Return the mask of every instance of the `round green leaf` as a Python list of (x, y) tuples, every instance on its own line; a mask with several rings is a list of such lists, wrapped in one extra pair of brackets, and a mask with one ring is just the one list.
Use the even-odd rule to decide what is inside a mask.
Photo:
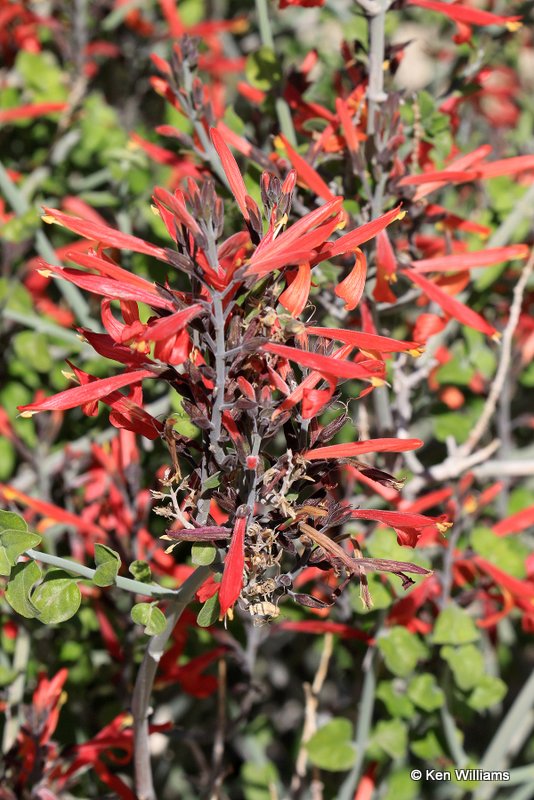
[(197, 616), (197, 624), (201, 627), (209, 627), (218, 621), (220, 614), (220, 607), (218, 597), (218, 592), (205, 601)]
[(134, 605), (131, 611), (132, 620), (137, 624), (144, 626), (144, 633), (150, 636), (154, 636), (164, 632), (166, 625), (166, 620), (164, 615), (155, 603), (139, 603)]
[(317, 731), (306, 743), (306, 748), (310, 762), (319, 768), (331, 771), (344, 771), (350, 769), (355, 760), (356, 754), (355, 748), (352, 742), (352, 726), (348, 719), (340, 718), (335, 718)]
[(402, 690), (397, 691), (393, 681), (381, 681), (377, 688), (376, 695), (385, 705), (390, 716), (410, 719), (414, 713), (414, 705)]
[(414, 704), (425, 711), (430, 712), (440, 708), (444, 702), (444, 694), (441, 688), (437, 685), (435, 677), (429, 673), (416, 676), (412, 679), (408, 686), (407, 694)]
[(376, 751), (384, 753), (393, 759), (403, 758), (407, 751), (408, 739), (407, 728), (406, 724), (399, 719), (392, 719), (394, 720), (381, 721), (377, 724), (371, 737), (370, 745), (373, 756)]
[(17, 513), (0, 510), (0, 532), (4, 530), (15, 530), (23, 532), (28, 531), (28, 527), (24, 519)]
[(149, 583), (152, 579), (152, 575), (151, 570), (149, 565), (146, 561), (140, 560), (136, 560), (131, 563), (129, 567), (129, 571), (132, 575), (135, 580), (145, 583)]
[(491, 707), (499, 703), (506, 695), (508, 691), (507, 685), (500, 679), (494, 676), (484, 675), (470, 696), (467, 704), (473, 709), (477, 711), (481, 711)]
[(433, 639), (434, 644), (449, 644), (456, 645), (467, 644), (479, 640), (480, 636), (480, 632), (476, 627), (475, 623), (466, 610), (452, 603), (440, 613), (437, 619), (434, 630)]
[(14, 610), (19, 614), (27, 618), (32, 618), (37, 616), (38, 612), (30, 598), (30, 594), (32, 587), (41, 579), (41, 571), (38, 565), (34, 561), (30, 561), (23, 564), (16, 565), (12, 570), (10, 579), (5, 592), (5, 598)]
[(98, 586), (103, 587), (111, 585), (115, 582), (121, 563), (118, 553), (107, 546), (97, 543), (95, 546), (95, 558), (96, 570), (92, 581)]
[(426, 649), (417, 636), (411, 633), (403, 627), (399, 626), (395, 626), (384, 636), (379, 638), (377, 645), (383, 656), (387, 667), (392, 673), (401, 677), (405, 677), (413, 672), (419, 660), (426, 656)]
[(414, 781), (410, 774), (410, 770), (405, 767), (390, 774), (387, 779), (386, 790), (382, 800), (418, 800), (420, 793), (418, 782)]
[(19, 556), (27, 550), (39, 544), (42, 537), (37, 534), (31, 533), (27, 531), (13, 530), (3, 530), (0, 534), (0, 575), (9, 575), (11, 569), (16, 563)]
[(56, 624), (70, 619), (79, 609), (81, 602), (81, 593), (75, 579), (63, 570), (50, 570), (43, 581), (31, 595), (31, 601), (37, 610), (39, 620), (44, 624)]
[(472, 644), (458, 647), (448, 646), (441, 647), (440, 655), (448, 664), (452, 672), (455, 684), (463, 691), (467, 691), (475, 687), (484, 674), (484, 659), (482, 654), (478, 648)]
[(434, 731), (429, 731), (424, 738), (411, 742), (410, 747), (411, 752), (417, 757), (426, 761), (431, 761), (441, 757), (443, 754), (443, 750), (436, 734)]
[(215, 546), (210, 544), (202, 544), (196, 543), (192, 545), (191, 555), (193, 564), (201, 566), (207, 566), (213, 563), (217, 555), (217, 550)]

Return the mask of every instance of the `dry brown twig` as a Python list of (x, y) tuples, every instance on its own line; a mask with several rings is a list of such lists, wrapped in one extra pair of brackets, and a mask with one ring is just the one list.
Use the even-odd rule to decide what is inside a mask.
[(299, 752), (296, 760), (295, 771), (291, 784), (291, 793), (293, 797), (299, 789), (306, 772), (307, 755), (306, 744), (315, 732), (317, 728), (316, 716), (320, 693), (327, 675), (329, 665), (333, 652), (334, 639), (333, 634), (327, 633), (324, 638), (324, 644), (318, 667), (312, 685), (307, 682), (303, 685), (305, 696), (305, 710), (304, 723)]

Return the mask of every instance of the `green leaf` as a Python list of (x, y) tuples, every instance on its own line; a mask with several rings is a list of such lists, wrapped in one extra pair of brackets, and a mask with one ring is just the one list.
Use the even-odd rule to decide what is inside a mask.
[(408, 696), (413, 702), (417, 706), (427, 712), (433, 711), (441, 707), (444, 702), (444, 694), (442, 689), (437, 685), (435, 677), (429, 673), (425, 673), (415, 677), (410, 681), (407, 691)]
[(507, 694), (508, 688), (505, 682), (495, 676), (484, 675), (480, 680), (468, 700), (468, 705), (473, 709), (477, 711), (481, 711), (491, 707), (499, 703)]
[(118, 553), (105, 545), (98, 543), (95, 546), (95, 561), (96, 569), (93, 581), (97, 586), (102, 587), (113, 585), (116, 579), (121, 563), (121, 561)]
[(18, 529), (14, 530), (5, 529), (0, 532), (0, 575), (9, 576), (11, 569), (16, 563), (19, 556), (27, 550), (36, 546), (41, 542), (42, 537), (37, 534)]
[(384, 753), (393, 759), (400, 759), (406, 755), (408, 743), (408, 735), (406, 723), (398, 719), (377, 722), (370, 740), (370, 745), (371, 757), (375, 758), (374, 753)]
[(129, 571), (132, 575), (134, 579), (140, 582), (145, 583), (150, 583), (152, 580), (152, 574), (150, 566), (146, 561), (140, 560), (134, 560), (129, 566)]
[(266, 45), (256, 49), (248, 56), (245, 68), (245, 73), (248, 81), (255, 87), (264, 91), (267, 91), (281, 82), (281, 71), (274, 51)]
[(154, 636), (164, 632), (166, 625), (166, 619), (164, 615), (155, 603), (137, 603), (131, 610), (131, 616), (134, 623), (144, 626), (144, 633), (149, 636)]
[(197, 437), (200, 433), (200, 429), (192, 423), (190, 418), (183, 408), (182, 401), (183, 400), (182, 396), (173, 391), (171, 398), (171, 407), (173, 411), (173, 418), (175, 419), (175, 423), (173, 427), (178, 433), (190, 439)]
[(377, 688), (376, 697), (384, 703), (390, 716), (410, 719), (414, 713), (414, 705), (402, 690), (397, 690), (394, 681), (381, 681)]
[(46, 575), (43, 581), (34, 591), (31, 596), (31, 601), (38, 613), (38, 619), (44, 624), (55, 624), (68, 620), (77, 613), (81, 603), (81, 593), (75, 579), (63, 570), (50, 570)]
[(16, 452), (12, 443), (7, 438), (0, 438), (0, 481), (4, 481), (8, 479), (12, 476), (16, 461)]
[(377, 645), (384, 658), (385, 663), (388, 669), (393, 673), (401, 677), (405, 677), (413, 672), (419, 660), (425, 657), (427, 653), (426, 649), (417, 636), (411, 633), (403, 627), (399, 626), (395, 626), (388, 631), (387, 635), (383, 636), (378, 639)]
[(489, 528), (478, 527), (471, 532), (471, 544), (475, 552), (500, 569), (518, 579), (523, 579), (526, 575), (526, 560), (529, 554), (529, 547), (517, 537), (499, 537)]
[(196, 543), (192, 545), (191, 555), (193, 564), (201, 566), (207, 566), (213, 563), (217, 554), (217, 550), (215, 546), (210, 544), (202, 544)]
[(436, 378), (441, 385), (446, 384), (450, 384), (467, 386), (475, 373), (474, 367), (464, 358), (453, 358), (438, 369), (436, 373)]
[(387, 778), (386, 790), (385, 794), (381, 795), (382, 800), (418, 800), (420, 793), (418, 782), (413, 780), (410, 774), (410, 770), (406, 768), (402, 768), (390, 774)]
[(201, 627), (209, 627), (218, 621), (220, 614), (220, 608), (218, 596), (218, 592), (205, 601), (197, 616), (197, 624)]
[(444, 413), (435, 415), (432, 420), (436, 439), (441, 442), (445, 442), (449, 436), (453, 436), (460, 445), (466, 441), (473, 427), (472, 421), (468, 417), (457, 412), (446, 412)]
[(48, 339), (43, 333), (32, 331), (22, 331), (14, 337), (13, 343), (15, 352), (25, 365), (38, 372), (43, 373), (47, 373), (51, 370), (53, 363), (50, 355)]
[(16, 565), (12, 570), (10, 579), (6, 588), (5, 597), (7, 601), (16, 612), (22, 616), (28, 618), (33, 618), (37, 616), (38, 612), (30, 599), (30, 593), (32, 588), (40, 579), (42, 574), (38, 565), (34, 561), (30, 561), (23, 564)]
[(449, 644), (456, 645), (467, 644), (479, 640), (480, 633), (473, 620), (469, 615), (467, 611), (454, 604), (451, 604), (441, 612), (437, 618), (433, 635), (433, 644)]
[(455, 684), (463, 691), (468, 691), (478, 684), (484, 674), (484, 659), (482, 653), (473, 643), (459, 647), (447, 646), (442, 647), (440, 651), (440, 655), (448, 664), (452, 672)]
[(0, 665), (0, 687), (9, 686), (17, 677), (17, 671), (7, 667), (4, 665)]
[(426, 735), (424, 738), (411, 742), (410, 747), (411, 752), (417, 757), (426, 761), (432, 761), (443, 756), (443, 750), (435, 732), (431, 730)]
[(4, 530), (14, 530), (24, 532), (28, 531), (28, 526), (24, 519), (17, 513), (0, 510), (0, 532)]
[(274, 764), (270, 762), (266, 763), (257, 763), (250, 761), (244, 763), (241, 769), (240, 776), (240, 780), (243, 790), (245, 800), (270, 800), (277, 795), (278, 773)]
[(315, 733), (306, 744), (306, 748), (310, 762), (319, 768), (334, 772), (345, 771), (351, 768), (356, 758), (356, 751), (352, 741), (352, 726), (348, 719), (342, 718), (334, 718)]
[(215, 473), (205, 480), (202, 484), (202, 493), (212, 489), (217, 488), (220, 484), (220, 475), (221, 475), (220, 471)]

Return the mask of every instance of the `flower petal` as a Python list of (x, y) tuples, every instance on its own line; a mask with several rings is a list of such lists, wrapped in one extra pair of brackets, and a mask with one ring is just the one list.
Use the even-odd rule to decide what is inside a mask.
[(419, 273), (439, 271), (461, 271), (484, 266), (490, 266), (511, 260), (528, 258), (529, 248), (527, 244), (519, 244), (505, 247), (490, 248), (483, 250), (419, 260), (412, 262), (412, 268)]
[(301, 314), (307, 303), (311, 286), (311, 271), (309, 262), (304, 262), (299, 265), (297, 274), (291, 283), (280, 296), (278, 300), (291, 314), (292, 316), (297, 317)]
[(363, 440), (358, 442), (328, 446), (306, 451), (302, 454), (305, 459), (309, 461), (316, 460), (322, 460), (332, 458), (346, 458), (355, 457), (363, 454), (375, 452), (400, 452), (411, 451), (422, 447), (424, 443), (418, 439), (378, 438), (379, 439)]
[(335, 294), (345, 301), (345, 310), (350, 311), (356, 308), (362, 296), (365, 286), (367, 271), (367, 264), (365, 256), (359, 247), (355, 251), (356, 259), (355, 264), (348, 276), (335, 287)]
[(87, 403), (96, 401), (123, 387), (137, 383), (147, 378), (157, 377), (154, 372), (146, 369), (131, 371), (107, 378), (97, 379), (86, 384), (62, 391), (39, 402), (17, 407), (24, 418), (40, 411), (51, 410), (67, 410)]
[(244, 551), (244, 542), (246, 530), (246, 518), (242, 517), (236, 520), (230, 545), (225, 559), (224, 568), (219, 594), (220, 611), (221, 617), (225, 615), (230, 607), (234, 605), (239, 596), (243, 583), (243, 576), (245, 560)]
[(165, 249), (149, 243), (138, 237), (123, 233), (107, 226), (98, 224), (91, 220), (70, 216), (56, 209), (44, 207), (45, 212), (44, 221), (58, 224), (87, 239), (98, 242), (106, 246), (115, 247), (149, 255), (163, 261), (168, 261)]
[(374, 350), (380, 352), (391, 352), (420, 351), (422, 347), (419, 343), (412, 341), (404, 342), (380, 335), (344, 329), (328, 328), (310, 326), (306, 328), (306, 333), (340, 341), (358, 348), (365, 350)]
[(213, 127), (210, 131), (211, 140), (216, 150), (220, 160), (231, 190), (242, 213), (244, 218), (248, 221), (250, 217), (246, 202), (247, 192), (245, 184), (237, 163), (233, 155), (218, 130)]
[(485, 320), (479, 314), (445, 292), (437, 285), (412, 269), (404, 269), (403, 273), (407, 275), (413, 283), (420, 287), (425, 294), (433, 301), (439, 305), (445, 312), (464, 324), (497, 339), (499, 335), (498, 331)]
[(384, 370), (383, 362), (369, 359), (358, 363), (336, 359), (330, 356), (326, 356), (292, 347), (273, 343), (266, 343), (260, 348), (265, 352), (271, 353), (296, 362), (301, 365), (338, 378), (357, 379), (369, 379), (383, 374)]

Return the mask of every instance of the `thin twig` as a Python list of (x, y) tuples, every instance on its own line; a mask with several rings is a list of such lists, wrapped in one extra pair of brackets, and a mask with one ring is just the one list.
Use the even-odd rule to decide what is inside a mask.
[(518, 323), (524, 294), (528, 280), (534, 268), (534, 250), (533, 250), (514, 289), (513, 299), (508, 322), (503, 333), (501, 354), (496, 374), (482, 412), (477, 423), (465, 443), (459, 449), (459, 456), (466, 456), (471, 453), (485, 433), (493, 417), (511, 362), (513, 339), (514, 333)]
[(299, 750), (296, 762), (295, 771), (291, 783), (291, 793), (294, 797), (299, 790), (306, 772), (307, 756), (306, 744), (315, 732), (317, 728), (317, 710), (320, 693), (327, 675), (329, 665), (333, 650), (334, 639), (333, 634), (329, 633), (324, 636), (324, 644), (318, 667), (312, 684), (304, 683), (305, 704), (304, 723)]

